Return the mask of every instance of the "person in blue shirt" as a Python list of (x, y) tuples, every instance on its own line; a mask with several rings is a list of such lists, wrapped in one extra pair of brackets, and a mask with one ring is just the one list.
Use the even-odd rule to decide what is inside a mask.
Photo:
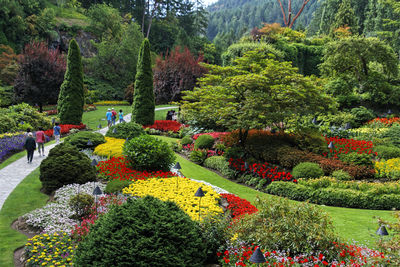
[(122, 110), (123, 109), (119, 110), (119, 122), (122, 123), (124, 121), (123, 116), (123, 111)]
[(106, 114), (106, 118), (108, 123), (108, 127), (110, 127), (112, 124), (112, 114), (111, 109), (108, 109), (107, 113)]
[(54, 127), (53, 130), (53, 134), (55, 138), (56, 142), (56, 144), (59, 144), (60, 143), (61, 129), (58, 122), (56, 122)]

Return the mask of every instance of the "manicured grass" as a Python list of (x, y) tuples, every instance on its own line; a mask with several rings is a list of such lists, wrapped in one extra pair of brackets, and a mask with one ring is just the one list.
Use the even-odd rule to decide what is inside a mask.
[(27, 176), (15, 189), (6, 200), (0, 212), (0, 266), (14, 266), (13, 261), (13, 253), (15, 249), (24, 245), (27, 240), (26, 236), (14, 230), (10, 227), (11, 223), (20, 216), (37, 208), (44, 206), (48, 198), (47, 195), (40, 193), (41, 183), (39, 179), (39, 168), (38, 168)]
[[(131, 107), (129, 106), (96, 106), (97, 110), (83, 113), (82, 122), (82, 123), (87, 125), (87, 127), (93, 130), (98, 130), (97, 126), (98, 128), (99, 122), (102, 126), (102, 128), (107, 127), (106, 114), (108, 108), (114, 108), (114, 109), (118, 114), (120, 109), (122, 109), (124, 114), (125, 115), (131, 113)], [(118, 117), (117, 115), (117, 119), (118, 121)]]
[[(373, 248), (375, 242), (378, 238), (375, 233), (378, 227), (377, 220), (378, 217), (390, 221), (394, 220), (393, 211), (372, 210), (354, 209), (335, 207), (323, 206), (317, 205), (329, 214), (336, 229), (339, 236), (345, 240), (350, 241), (354, 240)], [(263, 193), (243, 185), (238, 184), (222, 177), (211, 171), (195, 164), (178, 155), (177, 156), (177, 161), (179, 161), (182, 167), (181, 171), (184, 176), (198, 180), (203, 180), (226, 190), (250, 201), (254, 203), (256, 197), (267, 198), (272, 200), (279, 197)], [(170, 143), (175, 142), (177, 139), (161, 136), (156, 137)]]

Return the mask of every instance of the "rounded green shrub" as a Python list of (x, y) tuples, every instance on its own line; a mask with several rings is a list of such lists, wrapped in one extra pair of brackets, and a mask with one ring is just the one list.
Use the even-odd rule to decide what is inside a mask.
[(360, 165), (370, 167), (372, 167), (373, 164), (371, 160), (371, 155), (369, 154), (363, 153), (365, 154), (361, 154), (354, 152), (352, 153), (344, 154), (340, 154), (340, 160), (347, 163), (355, 165)]
[(40, 180), (42, 183), (43, 189), (46, 193), (50, 193), (55, 190), (62, 187), (62, 186), (74, 183), (82, 184), (96, 180), (96, 173), (95, 169), (91, 164), (89, 157), (78, 151), (76, 147), (66, 143), (61, 143), (50, 150), (48, 157), (41, 162), (40, 169)]
[(142, 126), (134, 122), (129, 122), (127, 123), (120, 123), (110, 127), (106, 134), (107, 137), (111, 137), (115, 138), (124, 139), (128, 138), (130, 139), (146, 134)]
[(184, 146), (185, 145), (192, 144), (192, 139), (191, 137), (187, 135), (188, 136), (184, 136), (181, 140), (181, 144)]
[(132, 181), (124, 180), (116, 180), (116, 179), (108, 182), (104, 191), (105, 193), (110, 194), (116, 194), (122, 192), (122, 189), (129, 186), (131, 182)]
[(368, 109), (363, 106), (359, 106), (359, 107), (351, 109), (351, 114), (353, 114), (355, 118), (355, 125), (352, 126), (354, 127), (360, 127), (362, 124), (375, 118), (376, 116), (372, 110)]
[(395, 146), (378, 145), (380, 146), (374, 146), (374, 151), (377, 152), (379, 158), (387, 160), (389, 159), (396, 158), (400, 157), (400, 148)]
[(190, 217), (173, 202), (164, 202), (153, 197), (148, 196), (138, 199), (130, 199), (121, 206), (115, 206), (106, 214), (100, 217), (90, 230), (88, 235), (79, 245), (75, 253), (74, 260), (74, 266), (136, 266), (140, 267), (155, 266), (203, 266), (206, 258), (205, 247), (202, 238), (202, 232), (198, 224), (190, 219)]
[(292, 172), (293, 177), (297, 179), (300, 178), (318, 178), (324, 175), (324, 173), (320, 166), (316, 163), (307, 162), (303, 162), (294, 167), (293, 171)]
[(227, 148), (224, 154), (224, 157), (229, 160), (230, 158), (237, 159), (242, 158), (244, 154), (244, 152), (243, 148), (237, 146), (234, 146)]
[[(104, 137), (101, 133), (85, 131), (81, 131), (76, 133), (65, 138), (64, 142), (72, 145), (76, 147), (80, 150), (82, 150), (88, 148), (94, 148), (99, 145), (106, 142)], [(88, 145), (88, 144), (89, 139), (91, 141), (92, 145)]]
[(74, 195), (71, 199), (70, 197), (69, 203), (68, 203), (71, 208), (71, 209), (75, 211), (74, 215), (71, 217), (74, 219), (81, 219), (86, 217), (90, 215), (91, 211), (90, 209), (94, 203), (94, 197), (91, 195), (84, 193), (80, 193), (76, 195)]
[(276, 250), (285, 251), (290, 250), (290, 254), (311, 253), (317, 251), (329, 251), (329, 254), (323, 254), (329, 258), (337, 256), (337, 250), (335, 250), (333, 242), (338, 240), (331, 222), (329, 216), (318, 207), (307, 203), (295, 203), (283, 198), (275, 198), (273, 199), (256, 199), (256, 205), (258, 212), (245, 216), (232, 225), (233, 232), (238, 233), (238, 239), (247, 243), (255, 243), (268, 251)]
[(199, 136), (196, 140), (194, 144), (194, 148), (197, 149), (208, 149), (212, 148), (213, 145), (215, 140), (214, 139), (213, 137), (207, 134), (205, 134), (200, 136)]
[(204, 162), (207, 156), (207, 152), (203, 150), (192, 150), (189, 156), (190, 160), (197, 164), (198, 164), (202, 165)]
[(148, 135), (142, 135), (126, 142), (123, 148), (123, 152), (127, 157), (129, 161), (132, 168), (136, 170), (143, 171), (158, 171), (160, 170), (165, 171), (169, 171), (171, 166), (174, 162), (176, 157), (174, 153), (170, 147), (167, 143), (156, 138)]
[(342, 170), (337, 170), (332, 172), (332, 177), (333, 177), (339, 180), (351, 180), (353, 179), (351, 175), (346, 172)]

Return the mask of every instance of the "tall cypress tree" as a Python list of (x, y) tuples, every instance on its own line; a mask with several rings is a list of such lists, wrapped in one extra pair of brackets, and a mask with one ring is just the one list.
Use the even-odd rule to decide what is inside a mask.
[(69, 44), (69, 47), (67, 61), (67, 69), (64, 78), (64, 80), (61, 86), (58, 101), (58, 110), (60, 118), (60, 122), (63, 124), (77, 124), (81, 123), (82, 119), (84, 100), (83, 75), (83, 71), (81, 59), (81, 55), (79, 47), (76, 41), (72, 39)]
[(149, 125), (154, 124), (154, 120), (155, 112), (154, 114), (155, 105), (153, 85), (153, 75), (151, 65), (150, 49), (150, 45), (147, 37), (142, 43), (139, 53), (138, 58), (137, 71), (135, 81), (134, 94), (133, 98), (132, 113), (132, 121), (144, 125)]

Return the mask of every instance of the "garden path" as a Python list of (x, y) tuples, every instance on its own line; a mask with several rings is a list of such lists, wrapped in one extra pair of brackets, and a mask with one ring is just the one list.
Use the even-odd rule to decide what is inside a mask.
[[(18, 184), (27, 176), (38, 167), (39, 167), (42, 160), (47, 157), (40, 157), (36, 150), (32, 162), (28, 165), (26, 157), (24, 157), (12, 163), (0, 170), (0, 210), (8, 197)], [(54, 147), (57, 144), (52, 144), (44, 147), (46, 156), (50, 149)], [(105, 135), (109, 127), (105, 127), (97, 131)], [(127, 114), (123, 119), (128, 122), (131, 120), (131, 114)], [(157, 108), (154, 110), (164, 110), (178, 107), (163, 107), (161, 108)]]

